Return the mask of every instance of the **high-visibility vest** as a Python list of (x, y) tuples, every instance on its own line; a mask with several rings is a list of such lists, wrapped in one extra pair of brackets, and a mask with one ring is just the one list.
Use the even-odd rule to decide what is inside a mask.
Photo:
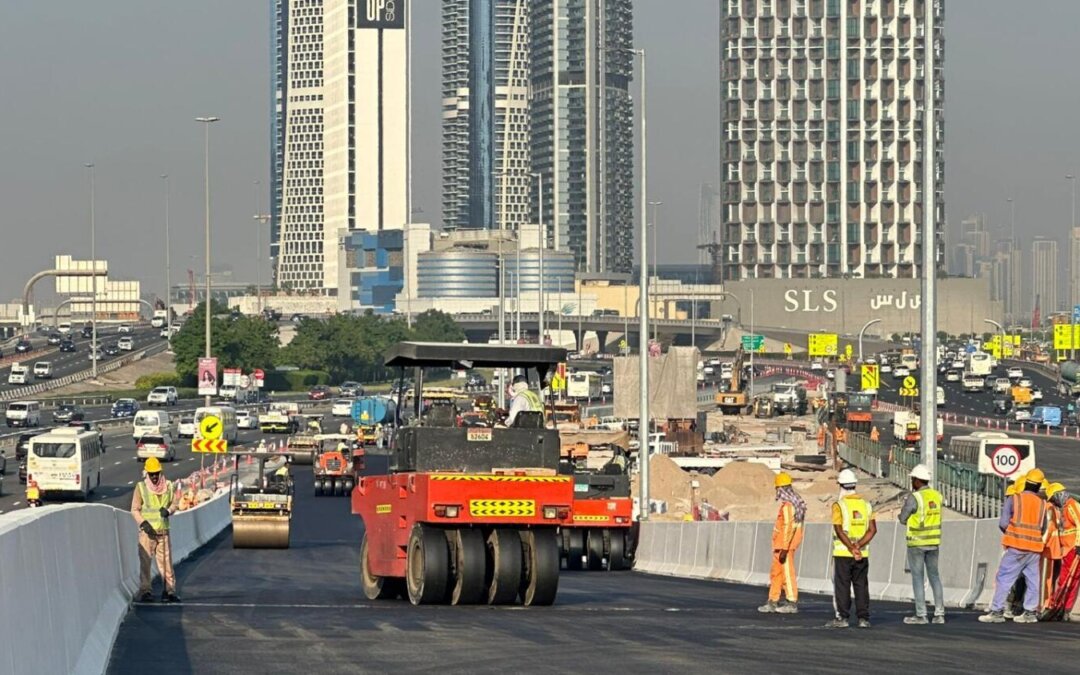
[(908, 547), (928, 547), (939, 546), (941, 542), (941, 525), (942, 495), (937, 491), (928, 487), (915, 491), (912, 495), (916, 502), (916, 511), (908, 518), (906, 538)]
[(158, 534), (166, 533), (169, 528), (167, 519), (163, 518), (160, 512), (161, 508), (168, 508), (171, 504), (173, 493), (173, 487), (170, 482), (166, 482), (166, 486), (163, 492), (159, 494), (152, 492), (143, 480), (137, 484), (142, 504), (141, 513), (144, 520), (149, 523)]
[(1043, 548), (1042, 552), (1044, 557), (1052, 559), (1062, 559), (1064, 554), (1059, 535), (1059, 518), (1062, 516), (1060, 511), (1054, 504), (1047, 504), (1047, 526), (1043, 538)]
[[(843, 497), (838, 502), (842, 517), (842, 529), (853, 544), (864, 536), (868, 530), (872, 515), (872, 507), (868, 501), (859, 497)], [(842, 541), (834, 532), (833, 542), (834, 544), (833, 555), (837, 557), (853, 557), (852, 553)], [(866, 559), (869, 555), (869, 545), (861, 547), (861, 556)]]
[(1063, 514), (1062, 523), (1062, 527), (1059, 534), (1061, 545), (1064, 551), (1074, 548), (1078, 545), (1078, 534), (1080, 534), (1080, 502), (1070, 496), (1067, 500), (1062, 510)]
[(40, 493), (39, 488), (35, 485), (33, 485), (26, 488), (26, 499), (29, 501), (40, 501)]
[(538, 412), (543, 412), (543, 404), (538, 394), (530, 389), (524, 389), (519, 394), (525, 398), (529, 405), (529, 411)]
[(1012, 501), (1012, 515), (1002, 539), (1002, 546), (1028, 552), (1041, 553), (1044, 547), (1043, 536), (1043, 526), (1046, 521), (1046, 502), (1035, 493), (1027, 491), (1023, 491), (1010, 497)]

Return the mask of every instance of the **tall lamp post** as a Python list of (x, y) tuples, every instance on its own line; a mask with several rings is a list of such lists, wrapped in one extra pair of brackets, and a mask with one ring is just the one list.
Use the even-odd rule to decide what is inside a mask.
[[(662, 201), (650, 201), (646, 203), (652, 207), (652, 229), (653, 233), (652, 248), (652, 279), (656, 281), (659, 287), (657, 253), (658, 246), (657, 243), (657, 217), (658, 207), (664, 204)], [(657, 340), (657, 334), (658, 326), (653, 324), (653, 340)]]
[(858, 334), (858, 360), (861, 365), (863, 362), (863, 338), (866, 331), (870, 326), (881, 322), (881, 319), (872, 319), (864, 324)]
[(89, 171), (90, 206), (91, 263), (95, 273), (91, 278), (91, 350), (92, 378), (96, 379), (98, 375), (97, 328), (97, 306), (96, 299), (98, 287), (98, 266), (96, 256), (96, 207), (95, 164), (91, 162), (84, 165)]
[[(211, 357), (211, 261), (210, 214), (210, 176), (209, 153), (209, 130), (212, 123), (217, 122), (220, 118), (213, 116), (196, 117), (196, 121), (204, 124), (204, 204), (205, 226), (205, 303), (204, 307), (205, 329), (205, 357)], [(206, 394), (205, 405), (210, 406), (211, 396)]]
[(170, 199), (171, 187), (168, 173), (160, 176), (164, 184), (164, 215), (165, 237), (165, 276), (166, 332), (170, 352), (171, 350), (172, 329), (171, 314), (171, 246), (170, 223)]
[(538, 297), (538, 344), (545, 344), (545, 314), (546, 306), (544, 300), (546, 279), (544, 272), (544, 250), (546, 246), (546, 235), (543, 212), (543, 192), (542, 173), (532, 171), (531, 176), (536, 179), (538, 198), (538, 260), (539, 274)]

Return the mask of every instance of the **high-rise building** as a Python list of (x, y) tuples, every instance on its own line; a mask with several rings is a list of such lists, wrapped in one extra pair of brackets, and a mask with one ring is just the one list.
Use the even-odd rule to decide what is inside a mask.
[(280, 211), (282, 195), (282, 178), (284, 166), (285, 142), (285, 108), (288, 82), (287, 78), (288, 0), (270, 0), (271, 40), (271, 91), (270, 108), (271, 112), (270, 203), (270, 237), (269, 235), (271, 268), (276, 273), (276, 265), (279, 249)]
[(930, 153), (934, 164), (935, 242), (939, 241), (944, 221), (944, 2), (932, 0), (929, 26), (924, 0), (721, 0), (721, 149), (723, 218), (718, 265), (722, 278), (920, 277), (923, 212), (925, 98), (924, 82), (931, 80), (935, 96)]
[(536, 221), (544, 224), (548, 243), (557, 249), (574, 252), (580, 272), (628, 272), (632, 269), (634, 205), (634, 113), (629, 89), (633, 75), (632, 32), (632, 0), (529, 0), (531, 93), (530, 118), (532, 171), (541, 174), (543, 198)]
[(984, 259), (990, 256), (990, 236), (987, 225), (987, 217), (983, 214), (975, 214), (961, 221), (960, 235), (960, 242), (974, 246), (974, 256), (978, 259)]
[(348, 289), (341, 288), (342, 266), (348, 267), (345, 240), (357, 230), (372, 232), (403, 228), (407, 222), (407, 140), (408, 132), (406, 2), (358, 2), (354, 0), (287, 0), (284, 42), (283, 131), (279, 213), (277, 283), (338, 297), (342, 309), (355, 305)]
[(1070, 229), (1069, 248), (1070, 253), (1069, 278), (1069, 306), (1070, 312), (1073, 307), (1080, 305), (1080, 227), (1074, 227)]
[(518, 228), (529, 221), (531, 192), (529, 145), (529, 16), (527, 0), (442, 0), (442, 144), (443, 222), (446, 229), (475, 228)]
[(1043, 318), (1060, 309), (1058, 302), (1058, 277), (1059, 271), (1058, 248), (1058, 241), (1039, 237), (1032, 241), (1032, 307), (1039, 306)]

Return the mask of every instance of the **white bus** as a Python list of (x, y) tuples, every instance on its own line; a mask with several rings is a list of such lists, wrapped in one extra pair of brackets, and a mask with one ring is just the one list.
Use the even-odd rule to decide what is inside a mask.
[(969, 365), (967, 370), (974, 375), (984, 377), (988, 376), (992, 371), (992, 358), (987, 352), (974, 352), (969, 355)]
[(220, 419), (223, 427), (222, 432), (221, 439), (231, 443), (235, 443), (238, 436), (238, 429), (235, 408), (226, 406), (197, 407), (194, 416), (194, 420), (198, 431), (202, 419), (207, 416), (215, 416)]
[(62, 427), (31, 438), (27, 456), (27, 480), (36, 482), (43, 497), (72, 497), (84, 499), (100, 485), (103, 448), (101, 436), (97, 431), (87, 431), (80, 427)]
[(602, 386), (603, 380), (602, 376), (598, 373), (590, 371), (581, 371), (570, 374), (567, 385), (567, 397), (571, 399), (589, 399), (600, 398), (602, 394)]
[(1036, 464), (1034, 441), (1030, 439), (1010, 438), (1007, 434), (1000, 432), (975, 432), (966, 436), (953, 436), (949, 442), (946, 457), (949, 461), (976, 466), (979, 473), (995, 475), (1011, 480), (1035, 468)]

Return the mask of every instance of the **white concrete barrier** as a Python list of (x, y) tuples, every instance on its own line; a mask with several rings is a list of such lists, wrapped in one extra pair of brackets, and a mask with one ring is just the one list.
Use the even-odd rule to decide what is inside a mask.
[[(99, 504), (55, 505), (0, 514), (0, 634), (5, 648), (0, 649), (0, 673), (29, 674), (101, 673), (105, 670), (115, 636), (138, 586), (139, 568), (137, 529), (130, 512)], [(228, 494), (224, 491), (196, 508), (172, 516), (170, 524), (175, 565), (220, 533), (230, 522)]]

